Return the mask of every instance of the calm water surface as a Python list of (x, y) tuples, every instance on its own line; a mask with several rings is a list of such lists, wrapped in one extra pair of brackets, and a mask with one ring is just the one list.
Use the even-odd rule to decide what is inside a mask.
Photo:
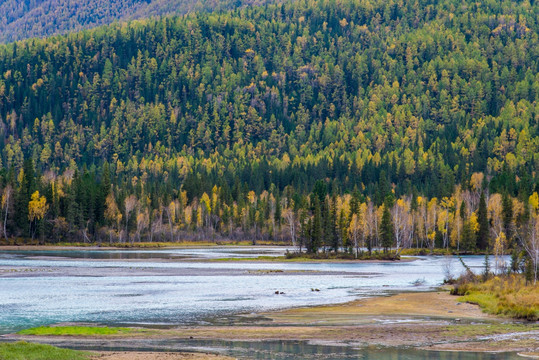
[[(76, 349), (89, 350), (97, 350), (128, 351), (133, 350), (172, 351), (176, 350), (181, 351), (217, 352), (241, 359), (287, 360), (390, 360), (452, 360), (522, 360), (523, 358), (513, 353), (494, 353), (456, 352), (444, 352), (399, 348), (364, 348), (358, 349), (347, 346), (333, 346), (310, 344), (303, 341), (274, 341), (252, 342), (209, 340), (191, 340), (187, 341), (146, 341), (126, 347), (118, 346), (105, 347), (101, 346), (97, 347), (90, 345), (78, 345)], [(59, 343), (55, 345), (63, 346), (65, 344)]]

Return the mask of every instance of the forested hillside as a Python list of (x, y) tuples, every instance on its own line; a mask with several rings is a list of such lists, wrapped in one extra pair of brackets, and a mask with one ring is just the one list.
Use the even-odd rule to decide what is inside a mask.
[(245, 5), (261, 4), (265, 2), (256, 0), (213, 0), (209, 1), (193, 0), (88, 0), (84, 1), (78, 0), (2, 0), (0, 4), (0, 42), (9, 42), (34, 37), (43, 37), (91, 28), (101, 25), (109, 24), (118, 21), (124, 21), (153, 16), (172, 14), (184, 14), (196, 11), (206, 11), (231, 9)]
[[(408, 1), (351, 1), (311, 0), (217, 13), (117, 24), (45, 40), (30, 40), (0, 47), (0, 123), (3, 181), (19, 199), (6, 215), (8, 235), (42, 235), (46, 238), (126, 239), (176, 239), (187, 236), (243, 236), (255, 239), (275, 237), (303, 241), (313, 251), (324, 243), (336, 247), (358, 241), (389, 245), (485, 248), (504, 233), (510, 244), (522, 227), (538, 215), (533, 193), (538, 190), (539, 146), (539, 5), (531, 2), (432, 0)], [(22, 203), (29, 204), (35, 191), (40, 191), (29, 208), (42, 206), (49, 211), (33, 216)]]

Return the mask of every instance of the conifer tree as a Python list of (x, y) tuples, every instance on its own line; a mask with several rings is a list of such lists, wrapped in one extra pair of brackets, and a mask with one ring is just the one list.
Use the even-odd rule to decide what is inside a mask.
[(389, 248), (393, 245), (394, 236), (393, 231), (394, 233), (392, 218), (391, 220), (391, 215), (387, 201), (383, 206), (383, 210), (381, 222), (380, 226), (381, 240), (382, 247), (384, 248), (384, 252), (387, 252)]
[(505, 191), (502, 196), (502, 205), (503, 225), (505, 234), (509, 244), (513, 243), (512, 242), (513, 230), (513, 205), (511, 199)]
[(484, 192), (482, 192), (480, 197), (479, 206), (477, 214), (477, 219), (479, 226), (477, 237), (477, 248), (481, 250), (486, 250), (489, 246), (489, 224), (487, 207)]

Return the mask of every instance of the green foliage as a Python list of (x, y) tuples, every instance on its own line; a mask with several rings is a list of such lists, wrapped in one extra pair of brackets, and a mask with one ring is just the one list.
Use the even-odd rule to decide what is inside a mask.
[(58, 348), (53, 346), (40, 344), (35, 344), (24, 342), (17, 342), (15, 343), (4, 343), (0, 344), (0, 359), (5, 360), (44, 360), (48, 359), (63, 360), (84, 360), (90, 358), (90, 354), (86, 352)]
[(461, 244), (461, 248), (466, 251), (474, 251), (476, 248), (476, 235), (471, 226), (469, 221), (465, 221), (463, 226), (463, 230)]
[[(192, 237), (203, 228), (210, 239), (233, 236), (254, 241), (284, 238), (275, 198), (294, 210), (289, 219), (298, 225), (297, 240), (313, 252), (324, 246), (344, 246), (350, 213), (340, 214), (331, 198), (353, 193), (362, 201), (368, 196), (378, 208), (389, 195), (399, 198), (411, 194), (440, 199), (452, 196), (458, 184), (464, 192), (476, 187), (523, 200), (538, 188), (539, 146), (538, 110), (539, 84), (539, 3), (504, 1), (480, 2), (448, 0), (426, 1), (349, 1), (344, 4), (323, 0), (302, 0), (216, 13), (196, 13), (185, 16), (119, 23), (47, 39), (33, 39), (0, 46), (0, 184), (14, 188), (16, 200), (7, 209), (6, 233), (12, 236), (30, 237), (33, 233), (50, 241), (114, 241), (118, 240), (177, 241), (179, 231)], [(488, 215), (480, 201), (477, 230), (466, 220), (461, 228), (463, 249), (488, 247)], [(50, 207), (44, 220), (32, 228), (26, 219), (29, 196), (37, 190), (46, 197)], [(434, 240), (449, 239), (434, 223), (429, 230)], [(470, 185), (471, 174), (480, 172), (486, 175), (480, 184)], [(514, 228), (506, 200), (504, 227)], [(365, 240), (368, 247), (381, 243), (378, 234)], [(132, 194), (138, 202), (132, 211), (125, 211)], [(389, 235), (384, 246), (391, 246)]]
[(49, 335), (56, 336), (91, 336), (108, 335), (127, 334), (134, 331), (134, 329), (117, 327), (103, 327), (81, 326), (42, 326), (40, 327), (32, 328), (19, 331), (18, 334), (25, 335), (40, 335), (45, 336)]
[[(15, 0), (8, 0), (0, 3), (0, 42), (9, 42), (34, 37), (42, 37), (90, 28), (119, 21), (126, 21), (154, 16), (176, 14), (184, 14), (197, 11), (207, 11), (233, 9), (239, 7), (253, 5), (261, 5), (266, 2), (254, 0), (240, 1), (219, 0), (221, 1), (179, 0), (105, 0), (76, 1), (64, 0), (47, 0), (19, 2)], [(111, 79), (112, 71), (105, 71), (107, 79)]]
[(477, 216), (478, 220), (479, 227), (477, 235), (477, 248), (481, 250), (486, 250), (489, 246), (489, 233), (490, 229), (487, 209), (485, 197), (484, 193), (482, 191), (480, 198), (478, 212)]
[(393, 225), (390, 212), (388, 206), (384, 205), (383, 210), (382, 219), (380, 227), (381, 237), (381, 243), (383, 248), (386, 253), (393, 244), (394, 236), (393, 229)]
[[(394, 251), (389, 251), (387, 252), (377, 252), (370, 254), (362, 252), (356, 257), (355, 254), (345, 253), (344, 252), (338, 253), (322, 252), (314, 254), (312, 253), (308, 253), (290, 252), (285, 255), (285, 260), (300, 261), (325, 260), (392, 260), (390, 261), (400, 260), (400, 256)], [(273, 257), (273, 262), (280, 259)]]
[(483, 263), (484, 267), (483, 272), (483, 281), (487, 281), (491, 274), (491, 268), (489, 256), (488, 252), (487, 252), (484, 257), (484, 261)]

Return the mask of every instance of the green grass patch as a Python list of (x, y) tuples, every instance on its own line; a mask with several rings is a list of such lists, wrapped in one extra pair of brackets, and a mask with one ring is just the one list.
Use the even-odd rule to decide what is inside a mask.
[(91, 354), (87, 352), (65, 349), (60, 348), (48, 345), (23, 342), (18, 342), (14, 343), (0, 343), (0, 360), (81, 360), (85, 360), (89, 359)]
[(31, 328), (19, 331), (18, 334), (23, 335), (31, 335), (54, 336), (90, 336), (113, 335), (123, 335), (141, 331), (143, 330), (119, 327), (103, 327), (81, 326), (42, 326), (40, 327)]
[(497, 314), (498, 300), (494, 294), (490, 293), (485, 293), (474, 291), (470, 291), (468, 294), (459, 298), (459, 301), (466, 302), (473, 304), (479, 305), (485, 312), (493, 314)]

